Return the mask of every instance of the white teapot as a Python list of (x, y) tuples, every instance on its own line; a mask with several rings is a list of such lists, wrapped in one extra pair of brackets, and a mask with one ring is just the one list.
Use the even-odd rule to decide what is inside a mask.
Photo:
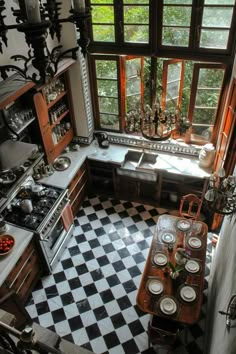
[(199, 167), (206, 168), (210, 168), (213, 164), (215, 158), (215, 154), (216, 152), (214, 147), (212, 143), (207, 143), (209, 144), (204, 145), (201, 150), (199, 154)]

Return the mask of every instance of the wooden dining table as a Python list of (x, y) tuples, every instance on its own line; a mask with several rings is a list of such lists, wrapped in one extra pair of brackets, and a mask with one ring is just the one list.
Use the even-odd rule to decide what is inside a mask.
[[(170, 319), (184, 324), (191, 325), (197, 322), (200, 314), (203, 296), (206, 253), (208, 228), (206, 224), (200, 221), (196, 221), (182, 218), (166, 214), (159, 216), (156, 226), (152, 242), (139, 287), (136, 301), (139, 308), (145, 312), (153, 315)], [(172, 266), (177, 266), (181, 269), (178, 273), (176, 279), (173, 279)]]

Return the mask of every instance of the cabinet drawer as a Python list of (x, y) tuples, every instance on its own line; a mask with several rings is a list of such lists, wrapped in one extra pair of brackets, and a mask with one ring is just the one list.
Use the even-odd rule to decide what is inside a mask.
[(10, 286), (14, 281), (17, 277), (17, 276), (21, 274), (22, 270), (22, 269), (34, 252), (35, 251), (33, 242), (31, 241), (28, 246), (15, 265), (13, 269), (8, 276), (5, 282), (7, 283), (7, 287), (11, 287)]
[(75, 187), (78, 183), (82, 177), (80, 176), (83, 176), (86, 172), (86, 165), (85, 162), (77, 172), (73, 179), (72, 180), (69, 186), (69, 197), (73, 191)]
[(83, 184), (85, 184), (87, 181), (87, 174), (85, 170), (82, 175), (80, 177), (73, 189), (69, 195), (69, 199), (70, 199), (72, 203), (73, 201), (81, 188)]
[(39, 274), (41, 274), (41, 266), (39, 262), (37, 257), (33, 257), (30, 261), (25, 268), (20, 281), (17, 282), (17, 286), (15, 287), (14, 285), (14, 289), (16, 293), (22, 301), (25, 301), (30, 294), (32, 290), (33, 287), (39, 278)]
[(78, 190), (76, 189), (77, 193), (74, 198), (75, 199), (71, 200), (71, 207), (74, 217), (75, 217), (78, 210), (84, 199), (86, 191), (87, 185), (87, 181), (85, 181), (80, 187)]

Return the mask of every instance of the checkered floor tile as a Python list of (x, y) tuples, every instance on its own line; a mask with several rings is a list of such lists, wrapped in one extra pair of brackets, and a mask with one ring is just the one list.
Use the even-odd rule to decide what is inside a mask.
[[(149, 319), (149, 315), (143, 313), (136, 305), (136, 296), (142, 273), (149, 250), (155, 225), (159, 215), (168, 211), (150, 206), (91, 195), (85, 201), (75, 220), (75, 230), (68, 247), (65, 251), (53, 274), (42, 278), (37, 285), (33, 292), (32, 297), (27, 304), (26, 308), (32, 319), (44, 327), (51, 329), (64, 338), (96, 353), (120, 354), (125, 353), (155, 353), (155, 348), (148, 348), (148, 340), (146, 332)], [(211, 243), (211, 234), (208, 238), (207, 258), (204, 297), (200, 319), (198, 323), (189, 329), (187, 334), (182, 330), (176, 344), (174, 354), (197, 354), (203, 352), (204, 329), (205, 323), (208, 279), (211, 261), (212, 248)]]

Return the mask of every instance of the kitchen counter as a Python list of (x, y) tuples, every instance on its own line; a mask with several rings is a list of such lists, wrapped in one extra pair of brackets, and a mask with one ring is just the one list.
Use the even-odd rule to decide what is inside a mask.
[[(71, 151), (61, 154), (70, 158), (71, 160), (71, 165), (67, 170), (58, 172), (57, 170), (51, 176), (40, 179), (39, 182), (48, 185), (52, 185), (63, 189), (67, 188), (70, 182), (80, 167), (87, 158), (99, 161), (106, 161), (115, 164), (120, 167), (128, 150), (141, 150), (141, 149), (118, 145), (110, 144), (109, 149), (103, 149), (97, 148), (92, 144), (88, 146), (81, 146), (78, 151)], [(184, 157), (169, 153), (158, 153), (157, 164), (158, 168), (155, 171), (164, 171), (175, 174), (187, 176), (191, 176), (201, 178), (205, 178), (210, 177), (211, 171), (204, 170), (198, 166), (199, 160), (196, 158)]]
[(7, 231), (4, 233), (7, 234), (12, 235), (15, 239), (15, 244), (12, 250), (9, 254), (4, 256), (0, 256), (0, 286), (1, 286), (6, 278), (9, 274), (24, 251), (30, 242), (33, 237), (33, 233), (9, 224), (7, 224)]

